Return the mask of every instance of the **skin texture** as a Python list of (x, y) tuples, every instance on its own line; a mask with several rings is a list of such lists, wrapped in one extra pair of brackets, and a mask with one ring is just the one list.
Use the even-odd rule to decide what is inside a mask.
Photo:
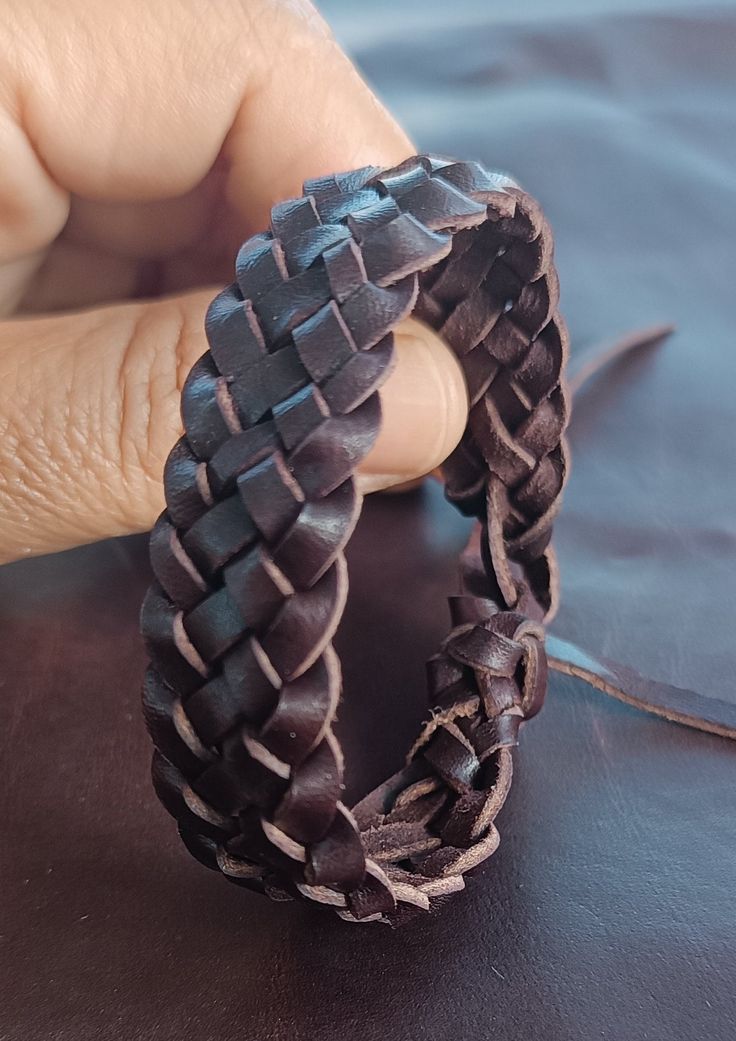
[[(5, 561), (150, 527), (163, 506), (161, 475), (166, 454), (180, 432), (179, 392), (189, 367), (207, 349), (202, 326), (206, 305), (220, 286), (232, 280), (233, 258), (241, 240), (266, 225), (272, 203), (299, 194), (304, 178), (367, 164), (392, 165), (416, 150), (364, 83), (308, 3), (252, 0), (0, 0), (0, 309), (0, 561)], [(397, 335), (398, 363), (382, 393), (385, 421), (378, 442), (362, 468), (363, 491), (405, 482), (435, 468), (459, 440), (466, 418), (465, 388), (458, 363), (435, 333), (411, 321)]]

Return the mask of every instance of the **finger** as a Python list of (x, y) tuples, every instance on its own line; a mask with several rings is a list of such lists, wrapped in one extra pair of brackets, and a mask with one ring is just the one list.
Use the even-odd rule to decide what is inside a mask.
[[(278, 20), (274, 30), (261, 35), (262, 55), (268, 70), (256, 103), (249, 103), (247, 95), (234, 120), (224, 148), (232, 163), (229, 190), (231, 201), (244, 216), (250, 229), (261, 226), (274, 202), (298, 194), (304, 178), (368, 165), (391, 166), (417, 151), (406, 134), (372, 92), (321, 22), (316, 23), (295, 14), (293, 5), (271, 4), (272, 15)], [(306, 3), (300, 8), (310, 10)]]
[[(0, 326), (0, 544), (3, 560), (62, 549), (86, 541), (149, 529), (163, 506), (162, 475), (166, 455), (181, 431), (179, 394), (189, 368), (206, 348), (202, 320), (213, 291), (207, 290), (147, 303), (128, 303), (79, 314), (9, 321)], [(410, 323), (398, 337), (398, 364), (382, 390), (384, 425), (378, 442), (362, 469), (363, 488), (380, 487), (426, 473), (451, 450), (465, 422), (465, 395), (460, 367), (434, 333), (417, 323)]]
[(169, 199), (195, 190), (222, 155), (228, 167), (224, 172), (225, 194), (245, 223), (242, 233), (265, 226), (271, 204), (297, 194), (305, 178), (365, 164), (392, 165), (413, 152), (411, 142), (357, 74), (308, 3), (238, 0), (225, 5), (215, 0), (127, 0), (123, 2), (76, 0), (54, 5), (50, 18), (48, 0), (28, 0), (12, 5), (0, 35), (0, 134), (6, 160), (0, 172), (0, 214), (10, 214), (11, 225), (0, 224), (0, 259), (8, 260), (51, 243), (67, 220), (70, 195), (98, 202), (89, 220), (78, 205), (71, 215), (86, 241), (128, 254), (139, 246), (145, 253), (156, 225), (144, 211), (127, 220), (120, 204)]
[(361, 468), (359, 486), (364, 493), (408, 482), (428, 474), (450, 454), (460, 440), (467, 421), (467, 390), (459, 362), (443, 340), (425, 324), (410, 318), (401, 324), (395, 335), (395, 366), (382, 392), (383, 413), (381, 430), (374, 446)]

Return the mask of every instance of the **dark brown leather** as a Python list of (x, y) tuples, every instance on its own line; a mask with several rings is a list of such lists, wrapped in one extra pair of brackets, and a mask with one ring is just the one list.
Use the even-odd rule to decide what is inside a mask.
[[(388, 171), (367, 168), (306, 182), (303, 197), (273, 207), (270, 231), (245, 242), (236, 261), (237, 282), (217, 296), (205, 321), (210, 350), (193, 368), (182, 391), (183, 436), (171, 453), (164, 475), (167, 505), (151, 536), (151, 561), (157, 580), (143, 606), (142, 627), (153, 662), (144, 686), (144, 712), (155, 746), (154, 785), (192, 855), (230, 880), (279, 900), (304, 897), (352, 921), (404, 921), (464, 887), (463, 875), (495, 852), (500, 838), (493, 823), (508, 794), (519, 725), (540, 711), (548, 681), (542, 622), (556, 611), (557, 570), (549, 543), (566, 475), (567, 396), (561, 378), (568, 351), (567, 333), (559, 313), (551, 234), (537, 204), (508, 178), (475, 164), (419, 155)], [(468, 426), (459, 446), (444, 466), (447, 498), (479, 521), (477, 556), (469, 557), (460, 594), (451, 598), (452, 631), (428, 665), (431, 718), (412, 747), (407, 766), (351, 812), (343, 800), (343, 754), (332, 727), (341, 690), (340, 665), (331, 645), (348, 595), (344, 550), (361, 509), (352, 474), (372, 445), (380, 425), (379, 387), (391, 368), (394, 326), (410, 313), (436, 328), (456, 352), (465, 373), (470, 403)]]

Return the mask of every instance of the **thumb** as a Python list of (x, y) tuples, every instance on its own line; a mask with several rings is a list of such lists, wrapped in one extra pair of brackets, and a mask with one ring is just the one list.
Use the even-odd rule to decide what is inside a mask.
[[(127, 303), (78, 314), (6, 321), (0, 328), (0, 560), (63, 549), (82, 542), (149, 529), (163, 506), (162, 475), (166, 455), (181, 432), (178, 397), (189, 368), (205, 350), (204, 317), (212, 289), (144, 303)], [(382, 391), (384, 423), (376, 445), (362, 466), (363, 490), (383, 487), (427, 472), (444, 459), (460, 437), (467, 413), (462, 372), (453, 355), (433, 332), (410, 319), (397, 334), (397, 364)]]

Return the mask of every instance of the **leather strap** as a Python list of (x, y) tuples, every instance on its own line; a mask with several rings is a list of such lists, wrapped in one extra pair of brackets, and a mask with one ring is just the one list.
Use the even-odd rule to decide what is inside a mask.
[[(594, 688), (635, 708), (679, 724), (734, 740), (736, 736), (736, 705), (727, 701), (645, 677), (630, 667), (590, 653), (570, 642), (549, 634), (546, 641), (549, 667), (556, 671), (581, 679)], [(577, 352), (567, 370), (567, 387), (575, 395), (607, 365), (646, 349), (661, 345), (675, 330), (671, 324), (662, 324), (632, 332), (610, 343), (595, 346), (584, 352)]]
[[(569, 411), (561, 377), (567, 353), (549, 228), (537, 204), (510, 179), (473, 164), (419, 155), (386, 172), (370, 168), (309, 181), (302, 197), (273, 207), (270, 230), (245, 242), (236, 259), (236, 282), (217, 296), (205, 321), (210, 349), (194, 366), (181, 393), (185, 434), (170, 454), (164, 476), (167, 506), (150, 538), (156, 580), (143, 606), (142, 625), (152, 661), (144, 688), (144, 712), (156, 748), (153, 770), (155, 787), (193, 855), (234, 882), (278, 899), (302, 898), (334, 910), (349, 921), (399, 921), (437, 905), (463, 886), (463, 875), (493, 853), (499, 840), (494, 821), (508, 793), (519, 726), (540, 709), (547, 684), (543, 623), (556, 607), (556, 570), (549, 542), (568, 466), (563, 434)], [(380, 423), (379, 387), (391, 369), (394, 326), (411, 313), (433, 326), (454, 349), (466, 374), (471, 406), (463, 441), (444, 467), (447, 497), (479, 522), (480, 566), (466, 568), (460, 594), (450, 598), (453, 629), (428, 667), (431, 717), (415, 744), (407, 767), (351, 811), (342, 801), (344, 761), (331, 727), (340, 693), (340, 666), (331, 644), (348, 593), (344, 551), (361, 507), (352, 474), (374, 442)]]
[(577, 395), (584, 386), (606, 366), (620, 359), (627, 358), (633, 353), (657, 347), (669, 338), (676, 329), (671, 323), (664, 323), (631, 332), (611, 342), (595, 346), (584, 351), (577, 351), (572, 356), (566, 372), (566, 384), (571, 395)]
[(644, 677), (631, 668), (603, 657), (593, 655), (570, 642), (549, 634), (546, 643), (550, 669), (581, 679), (597, 690), (640, 710), (689, 727), (731, 739), (736, 739), (736, 704)]

